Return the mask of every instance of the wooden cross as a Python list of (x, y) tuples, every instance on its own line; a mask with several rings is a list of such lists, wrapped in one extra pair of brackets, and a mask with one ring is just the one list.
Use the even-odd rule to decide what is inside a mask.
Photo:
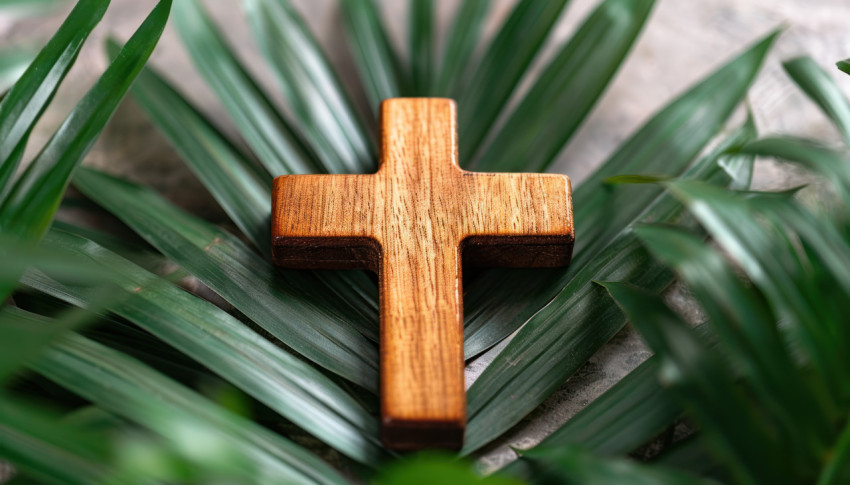
[(457, 162), (456, 108), (453, 100), (429, 98), (398, 98), (384, 101), (380, 108), (380, 169), (373, 175), (293, 175), (276, 177), (274, 185), (272, 225), (273, 258), (278, 265), (292, 268), (341, 269), (367, 268), (377, 272), (380, 289), (380, 333), (382, 438), (386, 446), (398, 450), (432, 447), (461, 448), (466, 418), (464, 374), (461, 253), (465, 264), (530, 268), (568, 265), (574, 239), (570, 182), (567, 176), (550, 174), (507, 174), (475, 173), (461, 170)]

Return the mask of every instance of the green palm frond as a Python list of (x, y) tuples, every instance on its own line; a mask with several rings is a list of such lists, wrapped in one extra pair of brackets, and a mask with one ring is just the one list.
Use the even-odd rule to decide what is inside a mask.
[(376, 168), (374, 141), (364, 122), (360, 118), (337, 76), (317, 42), (305, 27), (304, 21), (286, 0), (252, 0), (246, 4), (246, 12), (253, 28), (257, 42), (278, 79), (287, 102), (297, 116), (304, 135), (326, 159), (335, 161), (330, 167), (335, 171), (369, 171)]
[(358, 332), (356, 328), (370, 324), (365, 318), (359, 324), (354, 321), (360, 315), (353, 306), (356, 302), (337, 301), (330, 293), (316, 294), (310, 290), (322, 287), (321, 281), (310, 273), (290, 271), (284, 275), (235, 236), (220, 228), (179, 210), (150, 190), (84, 167), (75, 178), (75, 184), (83, 193), (110, 210), (166, 256), (187, 270), (223, 297), (258, 325), (292, 349), (307, 357), (313, 362), (373, 392), (377, 392), (378, 380), (377, 366), (378, 354), (375, 344)]
[(470, 61), (474, 53), (480, 37), (484, 22), (489, 11), (491, 4), (490, 0), (467, 0), (462, 3), (456, 13), (449, 31), (447, 40), (442, 53), (442, 62), (432, 92), (453, 97), (460, 92), (460, 85), (468, 78), (466, 66), (471, 65)]
[[(265, 340), (228, 314), (209, 303), (197, 298), (127, 260), (83, 238), (59, 231), (50, 231), (43, 247), (72, 251), (118, 273), (122, 279), (116, 282), (132, 299), (120, 300), (107, 307), (111, 312), (134, 323), (172, 345), (269, 407), (342, 452), (359, 460), (374, 463), (381, 453), (377, 445), (377, 421), (326, 376)], [(66, 302), (89, 307), (94, 298), (93, 293), (62, 285), (40, 272), (24, 276), (23, 283)]]
[[(846, 213), (836, 219), (813, 212), (789, 195), (733, 193), (695, 182), (672, 182), (672, 191), (746, 275), (746, 283), (717, 250), (704, 244), (703, 239), (680, 229), (651, 226), (638, 228), (637, 233), (654, 255), (671, 265), (694, 293), (709, 318), (708, 324), (717, 337), (720, 356), (693, 333), (685, 322), (652, 295), (619, 282), (605, 285), (642, 333), (669, 370), (659, 372), (659, 379), (675, 393), (704, 434), (708, 449), (736, 481), (755, 483), (775, 481), (838, 483), (850, 477), (843, 426), (848, 422), (847, 354), (850, 337), (843, 320), (850, 291), (843, 267), (832, 266), (850, 258), (850, 240), (846, 235)], [(808, 150), (806, 160), (822, 159), (826, 151), (795, 140), (762, 140), (743, 147), (747, 152), (793, 159)], [(840, 193), (850, 190), (849, 179), (836, 181)], [(848, 164), (847, 158), (834, 153), (835, 160)], [(820, 174), (831, 173), (820, 164)]]
[[(139, 423), (154, 431), (191, 459), (201, 441), (209, 448), (208, 455), (200, 454), (200, 460), (204, 465), (219, 468), (212, 473), (260, 481), (282, 480), (296, 482), (339, 483), (343, 480), (328, 466), (308, 452), (278, 435), (209, 401), (151, 368), (105, 346), (78, 335), (68, 335), (44, 352), (32, 365), (36, 371), (80, 394), (107, 411)], [(37, 324), (38, 318), (24, 314), (19, 318), (30, 318), (32, 326)]]
[[(846, 269), (850, 263), (850, 233), (846, 208), (828, 212), (795, 198), (795, 191), (782, 193), (733, 192), (691, 178), (661, 183), (669, 187), (671, 195), (683, 203), (721, 250), (705, 244), (704, 237), (684, 228), (656, 224), (639, 226), (635, 232), (656, 258), (670, 265), (696, 298), (708, 319), (696, 331), (654, 293), (620, 281), (603, 284), (657, 354), (538, 446), (545, 454), (580, 444), (600, 455), (622, 454), (645, 442), (684, 414), (698, 425), (697, 434), (656, 458), (653, 462), (740, 483), (841, 483), (850, 477), (847, 424), (850, 395), (847, 372), (850, 332), (844, 323), (850, 289)], [(799, 164), (830, 181), (834, 192), (823, 197), (846, 201), (850, 188), (847, 154), (793, 138), (769, 138), (745, 143), (736, 156), (767, 156)], [(842, 118), (836, 115), (848, 103), (830, 79), (803, 58), (785, 64), (790, 74), (841, 130)], [(503, 473), (535, 479), (533, 462), (524, 456)], [(619, 439), (608, 444), (612, 433)], [(558, 466), (549, 459), (544, 466)]]
[(43, 113), (76, 58), (79, 51), (91, 31), (101, 19), (105, 12), (109, 2), (102, 0), (92, 0), (78, 4), (70, 13), (63, 24), (4, 99), (0, 108), (0, 131), (3, 135), (0, 145), (0, 205), (12, 187), (9, 183), (18, 166), (33, 127)]
[[(14, 376), (23, 384), (0, 389), (0, 452), (26, 476), (57, 483), (141, 481), (204, 482), (220, 479), (242, 482), (344, 483), (350, 478), (286, 436), (282, 422), (319, 440), (310, 445), (350, 475), (392, 483), (416, 475), (432, 481), (476, 478), (466, 463), (438, 457), (397, 461), (378, 441), (378, 297), (375, 283), (366, 273), (285, 271), (272, 267), (268, 245), (272, 177), (292, 173), (359, 173), (376, 169), (375, 114), (379, 101), (393, 96), (449, 96), (459, 99), (460, 163), (479, 170), (545, 171), (576, 133), (616, 74), (649, 18), (654, 0), (602, 0), (531, 80), (529, 68), (539, 57), (569, 1), (520, 0), (486, 43), (481, 36), (490, 1), (463, 1), (440, 52), (433, 1), (410, 0), (406, 44), (392, 45), (380, 10), (372, 0), (339, 0), (340, 10), (364, 92), (348, 92), (296, 9), (286, 0), (244, 0), (246, 17), (282, 93), (283, 107), (248, 70), (199, 0), (175, 1), (174, 22), (194, 65), (221, 102), (230, 120), (212, 120), (154, 68), (144, 66), (165, 25), (172, 2), (162, 0), (125, 46), (107, 41), (110, 66), (34, 160), (16, 177), (30, 135), (109, 1), (82, 0), (0, 104), (0, 252), (16, 262), (0, 270), (0, 297), (16, 298), (0, 308), (0, 334), (22, 341), (18, 353), (0, 357), (0, 376)], [(739, 194), (749, 186), (756, 155), (786, 159), (828, 176), (843, 204), (850, 203), (850, 174), (845, 154), (792, 139), (757, 139), (752, 117), (707, 150), (746, 95), (777, 34), (771, 33), (679, 96), (628, 138), (573, 194), (578, 240), (569, 270), (481, 270), (467, 284), (465, 334), (466, 358), (473, 358), (517, 332), (468, 391), (469, 419), (464, 454), (474, 453), (498, 438), (533, 410), (631, 319), (658, 354), (489, 482), (584, 480), (701, 483), (695, 472), (753, 482), (791, 477), (834, 483), (846, 478), (850, 440), (847, 424), (850, 340), (840, 321), (849, 292), (850, 226), (841, 211), (826, 217), (800, 205), (791, 194)], [(177, 208), (151, 189), (78, 165), (128, 90), (240, 231), (237, 235)], [(52, 219), (72, 178), (77, 189), (145, 241), (135, 244)], [(786, 70), (850, 141), (850, 106), (829, 76), (806, 57), (786, 62)], [(655, 466), (636, 464), (624, 458), (686, 413), (701, 431), (660, 456)], [(694, 332), (657, 297), (676, 275), (686, 283), (711, 319)], [(255, 416), (244, 416), (199, 392), (206, 382), (229, 383)], [(36, 403), (39, 374), (86, 401), (65, 397), (51, 411)], [(178, 286), (188, 276), (220, 296), (214, 304)], [(100, 425), (62, 418), (81, 408), (102, 418)], [(736, 266), (703, 241), (712, 236)], [(229, 121), (239, 139), (226, 136)]]
[[(530, 319), (471, 387), (469, 393), (471, 415), (465, 450), (473, 451), (509, 428), (541, 402), (601, 346), (625, 325), (626, 320), (609, 305), (592, 304), (605, 299), (593, 281), (624, 280), (658, 292), (671, 283), (672, 277), (661, 265), (653, 264), (628, 226), (613, 242), (588, 262), (567, 284), (564, 290), (548, 305)], [(726, 151), (755, 135), (749, 122), (715, 152), (699, 161), (684, 175), (723, 184), (737, 178), (725, 171), (723, 161), (728, 159)], [(667, 194), (657, 198), (631, 225), (643, 221), (674, 222), (681, 218), (682, 206)], [(745, 156), (744, 163), (734, 165), (749, 172), (753, 157)], [(518, 355), (532, 356), (528, 361), (518, 361)], [(504, 401), (510, 395), (523, 397)], [(510, 365), (514, 359), (519, 363)], [(556, 339), (553, 345), (549, 338)]]
[(708, 485), (717, 483), (711, 480), (697, 478), (678, 470), (657, 465), (651, 466), (632, 460), (620, 459), (605, 459), (583, 450), (577, 446), (566, 446), (557, 448), (543, 448), (535, 449), (523, 454), (524, 461), (532, 468), (535, 483), (627, 483), (639, 485), (669, 484), (667, 485)]
[[(37, 240), (49, 227), (71, 175), (90, 148), (152, 52), (164, 28), (171, 6), (170, 0), (159, 4), (122, 49), (120, 54), (67, 118), (37, 156), (14, 182), (0, 205), (0, 230), (5, 235), (14, 235), (26, 240)], [(85, 34), (97, 23), (108, 2), (100, 1), (93, 5), (86, 1), (75, 9), (82, 17), (66, 25), (68, 33), (57, 38), (55, 45), (48, 45), (3, 102), (0, 123), (7, 122), (15, 125), (9, 129), (20, 137), (20, 141), (12, 139), (4, 165), (4, 184), (8, 180), (23, 152), (23, 147), (33, 126), (58, 85), (58, 81), (50, 75), (54, 65), (62, 77), (72, 65), (65, 58), (70, 56), (72, 60), (85, 38)], [(38, 91), (44, 81), (49, 82), (46, 93)], [(18, 117), (24, 113), (24, 122)]]
[(831, 79), (828, 73), (819, 66), (810, 57), (802, 56), (786, 61), (782, 65), (795, 82), (827, 115), (839, 130), (846, 143), (850, 144), (850, 105), (838, 87)]
[[(501, 128), (492, 137), (492, 143), (472, 157), (471, 166), (476, 169), (491, 171), (543, 171), (550, 165), (584, 120), (618, 70), (645, 23), (654, 5), (654, 0), (610, 0), (600, 3), (544, 70)], [(576, 98), (576, 93), (582, 93), (581, 97)]]
[(340, 0), (339, 4), (344, 22), (352, 47), (352, 53), (355, 59), (372, 112), (377, 113), (378, 104), (384, 99), (410, 95), (409, 79), (404, 74), (399, 56), (389, 38), (378, 8), (372, 0)]

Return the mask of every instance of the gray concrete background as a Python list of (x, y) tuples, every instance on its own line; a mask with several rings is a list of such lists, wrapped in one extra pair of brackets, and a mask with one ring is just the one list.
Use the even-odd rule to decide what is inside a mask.
[[(845, 0), (659, 0), (645, 31), (600, 104), (558, 160), (553, 170), (568, 174), (578, 183), (641, 123), (683, 89), (703, 77), (735, 53), (778, 26), (787, 27), (747, 98), (762, 133), (790, 133), (816, 138), (831, 144), (839, 143), (837, 134), (824, 118), (784, 76), (779, 61), (806, 52), (830, 72), (850, 96), (850, 79), (833, 68), (834, 61), (850, 56), (850, 3)], [(226, 218), (133, 103), (124, 103), (86, 162), (155, 187), (183, 207), (222, 223)], [(639, 337), (628, 328), (611, 341), (535, 412), (479, 456), (482, 469), (491, 470), (514, 458), (509, 446), (522, 448), (534, 445), (649, 356)], [(106, 66), (101, 42), (108, 32), (126, 39), (154, 4), (155, 0), (113, 0), (113, 5), (90, 40), (46, 116), (35, 131), (27, 155), (31, 157)], [(229, 132), (228, 117), (193, 68), (173, 28), (169, 27), (151, 61)], [(339, 68), (344, 82), (356, 92), (358, 82), (346, 45), (334, 0), (293, 0)], [(205, 1), (232, 42), (271, 93), (277, 89), (254, 43), (237, 1), (209, 0)], [(18, 21), (0, 18), (0, 42), (5, 46), (41, 43), (57, 28), (69, 8), (64, 7), (44, 18)], [(598, 1), (594, 0), (573, 0), (541, 60), (545, 60), (559, 43), (567, 39), (578, 23)], [(756, 171), (757, 188), (784, 188), (798, 181), (795, 174), (771, 162), (761, 162)], [(404, 39), (405, 2), (384, 0), (382, 4), (393, 38)], [(512, 0), (495, 0), (489, 31), (511, 10)], [(493, 351), (470, 363), (467, 374), (470, 383), (493, 357)], [(458, 0), (439, 1), (439, 21), (443, 30)], [(687, 300), (681, 291), (672, 291), (669, 298), (679, 301)]]

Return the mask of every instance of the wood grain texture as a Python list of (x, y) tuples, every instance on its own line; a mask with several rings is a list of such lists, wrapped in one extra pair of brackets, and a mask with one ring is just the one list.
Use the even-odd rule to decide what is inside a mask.
[(466, 418), (464, 376), (461, 262), (485, 265), (545, 267), (568, 265), (574, 237), (570, 182), (567, 176), (550, 174), (498, 174), (466, 172), (459, 167), (457, 159), (456, 109), (453, 100), (430, 98), (402, 98), (383, 101), (380, 111), (380, 169), (373, 175), (297, 175), (276, 177), (274, 187), (272, 225), (273, 258), (277, 264), (291, 268), (370, 269), (378, 273), (380, 289), (382, 437), (388, 447), (399, 450), (429, 447), (461, 448)]

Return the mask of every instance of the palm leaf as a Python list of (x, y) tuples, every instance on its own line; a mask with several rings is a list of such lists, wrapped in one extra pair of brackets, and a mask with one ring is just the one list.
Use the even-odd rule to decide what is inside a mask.
[(466, 0), (460, 4), (448, 33), (448, 39), (443, 50), (440, 72), (433, 89), (434, 94), (453, 98), (462, 91), (460, 87), (464, 79), (474, 52), (479, 40), (482, 28), (491, 4), (490, 0)]
[[(804, 459), (824, 448), (829, 435), (829, 426), (827, 417), (808, 412), (799, 415), (801, 409), (809, 410), (823, 407), (816, 392), (821, 389), (810, 389), (809, 378), (804, 379), (786, 352), (784, 344), (775, 325), (776, 319), (764, 300), (741, 283), (731, 269), (726, 267), (718, 253), (707, 250), (697, 253), (688, 261), (682, 260), (678, 253), (662, 254), (662, 250), (675, 251), (661, 244), (680, 244), (679, 252), (695, 250), (691, 240), (684, 236), (641, 227), (637, 232), (657, 257), (670, 263), (690, 286), (706, 310), (719, 337), (753, 386), (751, 393), (765, 403), (772, 421), (771, 426), (782, 442), (787, 442), (786, 448), (793, 449), (795, 459)], [(678, 196), (681, 190), (690, 192), (693, 187), (672, 189)], [(781, 258), (781, 252), (771, 251), (772, 257)], [(666, 236), (671, 242), (656, 241)], [(709, 265), (715, 265), (710, 273), (705, 268)], [(747, 356), (742, 359), (735, 356)]]
[[(657, 292), (669, 284), (671, 277), (661, 266), (651, 264), (630, 229), (626, 228), (622, 234), (578, 271), (554, 300), (531, 318), (470, 388), (468, 392), (470, 419), (464, 451), (473, 451), (509, 428), (540, 403), (626, 323), (621, 314), (613, 310), (593, 281), (611, 280), (626, 281)], [(705, 158), (685, 175), (724, 184), (738, 177), (726, 174), (725, 167), (746, 167), (747, 163), (722, 163), (722, 152)], [(662, 196), (637, 219), (653, 221), (677, 221), (681, 213), (681, 207), (671, 196)], [(750, 131), (745, 125), (743, 133)]]
[(374, 344), (357, 332), (350, 322), (363, 327), (374, 327), (374, 322), (359, 314), (356, 308), (329, 295), (314, 274), (294, 271), (279, 272), (234, 236), (219, 228), (176, 209), (152, 191), (89, 169), (81, 169), (75, 177), (75, 185), (87, 196), (114, 214), (160, 251), (199, 279), (276, 338), (315, 363), (369, 390), (378, 391), (377, 350)]
[(322, 169), (326, 171), (333, 169), (328, 160), (319, 160), (317, 156), (304, 142), (296, 131), (283, 117), (236, 57), (206, 12), (196, 0), (182, 0), (176, 4), (174, 15), (175, 24), (197, 68), (215, 92), (234, 121), (239, 131), (267, 170), (274, 176), (292, 173), (309, 173)]
[(5, 319), (0, 326), (0, 338), (4, 342), (12, 342), (16, 344), (10, 348), (5, 348), (3, 354), (0, 358), (0, 384), (6, 383), (24, 364), (42, 351), (45, 347), (65, 333), (92, 320), (92, 314), (87, 311), (73, 309), (62, 313), (56, 320), (56, 324), (49, 326), (33, 326), (13, 318)]
[[(743, 373), (746, 398), (730, 398), (729, 390), (706, 380), (710, 373), (724, 372), (717, 364), (697, 366), (682, 359), (699, 360), (693, 351), (678, 358), (693, 369), (678, 374), (682, 399), (705, 428), (707, 446), (741, 480), (764, 482), (773, 480), (839, 482), (847, 480), (846, 411), (850, 393), (846, 375), (849, 334), (844, 326), (850, 283), (844, 269), (850, 260), (845, 212), (819, 215), (793, 198), (793, 193), (766, 194), (760, 193), (734, 194), (688, 180), (669, 183), (670, 190), (682, 200), (749, 281), (739, 281), (740, 273), (727, 265), (722, 255), (690, 234), (658, 227), (643, 227), (637, 231), (655, 255), (672, 265), (692, 289), (709, 316), (733, 365)], [(786, 158), (830, 177), (837, 191), (846, 198), (850, 182), (842, 166), (847, 159), (835, 152), (799, 140), (769, 139), (747, 144), (741, 152)], [(650, 317), (640, 324), (656, 351), (661, 337), (673, 341), (673, 331), (658, 324), (658, 314), (636, 306), (636, 297), (627, 295), (632, 301), (632, 318)], [(766, 438), (760, 450), (729, 450), (729, 444), (742, 445), (758, 434), (763, 435), (746, 447)]]
[[(117, 472), (106, 464), (108, 452), (106, 436), (96, 434), (91, 431), (63, 421), (62, 416), (37, 407), (30, 403), (0, 395), (0, 455), (14, 463), (16, 468), (25, 476), (38, 479), (40, 483), (70, 484), (87, 485), (94, 483), (101, 483)], [(24, 326), (32, 327), (27, 321)]]
[(477, 151), (530, 64), (537, 54), (568, 0), (520, 0), (488, 47), (464, 91), (458, 98), (458, 129), (461, 142), (459, 159), (462, 164), (469, 163)]
[(17, 181), (0, 208), (0, 232), (27, 240), (39, 239), (49, 226), (72, 173), (93, 144), (156, 45), (165, 25), (171, 6), (171, 0), (161, 0), (141, 26), (122, 49), (121, 53), (79, 103)]
[[(151, 68), (144, 68), (131, 92), (149, 114), (152, 120), (169, 139), (193, 171), (234, 222), (263, 254), (269, 254), (271, 198), (270, 181), (268, 175), (259, 173), (253, 163), (205, 117)], [(356, 321), (359, 331), (372, 340), (377, 341), (377, 326), (371, 323), (377, 321), (377, 290), (375, 285), (364, 273), (351, 271), (343, 273), (333, 272), (315, 274), (325, 285), (324, 291), (333, 292), (339, 299), (357, 307), (356, 312), (364, 316)]]
[[(599, 455), (614, 456), (628, 453), (645, 443), (669, 426), (683, 411), (672, 395), (660, 386), (656, 377), (659, 370), (658, 358), (651, 358), (635, 369), (533, 448), (554, 449), (579, 445), (585, 450)], [(528, 450), (520, 451), (520, 458), (499, 471), (529, 480), (534, 473), (534, 467), (525, 458)]]
[(471, 164), (475, 169), (491, 171), (542, 171), (547, 168), (584, 120), (616, 73), (645, 23), (654, 4), (654, 0), (608, 0), (601, 3), (582, 24), (573, 36), (550, 63), (494, 136), (493, 140)]
[(449, 484), (502, 485), (522, 485), (515, 478), (497, 475), (481, 476), (465, 461), (446, 453), (424, 451), (401, 459), (388, 464), (380, 470), (378, 475), (370, 482), (374, 485), (390, 485), (413, 484), (424, 485), (436, 481)]
[[(115, 271), (120, 286), (134, 298), (117, 301), (108, 307), (111, 311), (145, 329), (196, 360), (285, 417), (340, 451), (359, 461), (374, 464), (381, 453), (377, 445), (377, 421), (329, 379), (308, 365), (281, 350), (214, 305), (183, 291), (128, 261), (82, 238), (51, 230), (43, 244), (47, 248), (62, 248), (73, 251)], [(75, 304), (90, 305), (92, 293), (66, 287), (38, 274), (29, 274), (22, 282), (48, 294)]]
[(838, 128), (846, 143), (850, 144), (850, 105), (838, 86), (828, 73), (821, 68), (809, 57), (802, 56), (783, 63), (784, 69), (812, 100), (822, 109)]
[[(267, 252), (270, 239), (269, 220), (270, 216), (271, 186), (269, 176), (255, 169), (252, 162), (206, 118), (152, 68), (145, 67), (130, 92), (180, 154), (184, 160), (238, 227), (262, 251)], [(118, 47), (111, 41), (108, 45), (110, 53), (114, 53)]]
[(818, 479), (818, 485), (834, 484), (838, 484), (847, 479), (850, 474), (850, 423), (847, 423), (841, 432), (834, 448)]
[[(712, 437), (712, 448), (730, 469), (737, 480), (746, 483), (761, 483), (757, 478), (782, 481), (781, 463), (777, 461), (779, 444), (771, 440), (763, 421), (735, 383), (728, 369), (704, 346), (689, 327), (653, 294), (622, 283), (606, 283), (606, 287), (616, 301), (669, 369), (665, 381), (688, 404), (688, 408), (702, 426), (705, 433)], [(707, 247), (700, 238), (686, 236), (685, 232), (666, 230), (665, 237), (653, 238), (667, 249), (679, 252), (674, 256), (668, 254), (670, 258), (684, 257), (686, 245), (688, 258)], [(719, 430), (737, 429), (735, 440)], [(649, 237), (648, 229), (641, 236)], [(711, 273), (706, 260), (705, 268)], [(663, 249), (659, 244), (654, 250)]]
[(408, 5), (408, 17), (409, 47), (411, 71), (412, 92), (420, 96), (427, 96), (431, 94), (431, 86), (433, 82), (434, 47), (434, 25), (435, 9), (433, 0), (411, 0)]
[(850, 59), (846, 59), (846, 60), (839, 61), (835, 64), (838, 68), (838, 69), (848, 74), (850, 74)]
[[(244, 479), (287, 481), (294, 483), (344, 483), (343, 479), (329, 466), (302, 448), (246, 419), (233, 414), (205, 399), (187, 388), (133, 359), (78, 335), (68, 335), (53, 345), (32, 364), (33, 369), (61, 385), (94, 402), (104, 409), (136, 422), (154, 431), (176, 447), (197, 447), (200, 443), (194, 440), (186, 441), (186, 433), (200, 433), (208, 452), (197, 456), (206, 456), (206, 466), (212, 467), (236, 464), (234, 471), (247, 474)], [(39, 319), (17, 311), (20, 318), (30, 320), (32, 324), (44, 324)], [(219, 455), (209, 452), (217, 447)], [(223, 463), (216, 464), (213, 459), (221, 459)]]
[[(689, 184), (672, 187), (677, 196), (683, 200), (712, 236), (727, 250), (765, 294), (775, 308), (783, 314), (788, 313), (793, 316), (792, 323), (799, 328), (799, 335), (820, 374), (826, 380), (813, 390), (819, 399), (825, 399), (824, 392), (828, 393), (835, 402), (840, 402), (838, 396), (846, 386), (847, 378), (844, 364), (846, 357), (833, 345), (829, 345), (831, 330), (822, 323), (832, 321), (829, 314), (833, 307), (816, 304), (818, 297), (801, 291), (799, 279), (805, 272), (805, 262), (799, 260), (795, 252), (788, 250), (779, 251), (775, 246), (775, 239), (766, 228), (750, 223), (754, 218), (747, 202), (724, 194), (718, 194), (709, 188)], [(810, 428), (823, 430), (824, 424)], [(784, 204), (781, 210), (794, 210)], [(819, 381), (808, 378), (816, 386)], [(805, 419), (818, 419), (813, 416)]]
[[(774, 32), (768, 35), (666, 107), (620, 147), (617, 152), (575, 190), (574, 205), (585, 209), (576, 211), (576, 226), (583, 230), (582, 238), (577, 241), (575, 260), (584, 258), (583, 247), (604, 247), (607, 240), (623, 228), (622, 221), (629, 221), (657, 195), (658, 191), (626, 186), (605, 187), (604, 180), (612, 176), (623, 174), (655, 174), (676, 175), (691, 160), (720, 129), (744, 96), (778, 34)], [(608, 220), (615, 209), (616, 217), (612, 224), (594, 224), (590, 221)], [(592, 257), (593, 252), (588, 250), (588, 256)]]
[(533, 478), (528, 482), (534, 484), (559, 483), (628, 483), (636, 485), (653, 485), (657, 484), (684, 485), (710, 484), (715, 482), (697, 478), (676, 470), (658, 466), (651, 466), (630, 460), (605, 458), (594, 455), (576, 445), (551, 448), (538, 448), (522, 454), (534, 470)]
[(408, 95), (410, 90), (408, 79), (402, 72), (398, 56), (389, 40), (378, 9), (372, 0), (341, 0), (339, 4), (342, 12), (343, 19), (363, 85), (372, 111), (376, 113), (380, 102), (385, 99)]
[(285, 0), (251, 0), (246, 3), (246, 10), (258, 43), (283, 88), (283, 93), (289, 105), (297, 116), (305, 136), (324, 157), (333, 161), (334, 171), (357, 172), (373, 171), (376, 166), (372, 136), (365, 128), (324, 54), (313, 37), (305, 26), (305, 22)]
[[(590, 259), (595, 258), (618, 234), (635, 221), (651, 202), (658, 196), (660, 189), (606, 184), (607, 178), (622, 174), (663, 174), (673, 176), (680, 174), (718, 130), (744, 96), (775, 36), (771, 34), (673, 102), (655, 116), (634, 135), (586, 181), (573, 192), (575, 226), (581, 233), (576, 243), (570, 269), (565, 273), (561, 270), (510, 271), (495, 269), (482, 272), (479, 278), (467, 287), (466, 319), (465, 328), (470, 337), (467, 346), (467, 356), (472, 356), (510, 334), (556, 296)], [(737, 172), (735, 185), (748, 178), (752, 171)], [(748, 136), (745, 129), (740, 137)]]
[(34, 264), (38, 263), (48, 268), (53, 273), (81, 284), (101, 283), (109, 281), (110, 273), (94, 266), (88, 261), (77, 257), (69, 251), (60, 249), (52, 251), (45, 251), (26, 242), (0, 237), (0, 249), (4, 257), (4, 264), (0, 266), (0, 302), (4, 302), (7, 298), (18, 285), (18, 280), (25, 270)]
[(39, 119), (75, 60), (80, 49), (91, 31), (98, 23), (104, 14), (109, 4), (109, 0), (84, 0), (77, 4), (55, 34), (30, 65), (0, 104), (0, 132), (3, 136), (0, 140), (0, 205), (11, 188), (10, 182), (18, 166), (33, 127)]
[(813, 143), (809, 141), (787, 137), (776, 138), (770, 137), (755, 141), (741, 148), (743, 152), (769, 157), (773, 157), (788, 161), (820, 174), (833, 186), (836, 192), (846, 204), (850, 204), (850, 165), (841, 154)]

